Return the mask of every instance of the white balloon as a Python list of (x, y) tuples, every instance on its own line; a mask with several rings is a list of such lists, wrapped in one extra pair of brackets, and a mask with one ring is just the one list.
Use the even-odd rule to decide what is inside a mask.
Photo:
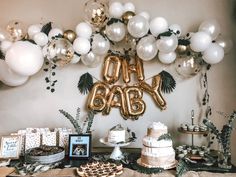
[(10, 35), (5, 31), (7, 30), (3, 30), (1, 27), (0, 29), (0, 42), (4, 41), (5, 40), (10, 40)]
[(222, 47), (215, 43), (212, 43), (203, 53), (203, 60), (209, 64), (215, 64), (220, 62), (224, 57), (224, 51)]
[(74, 55), (71, 61), (70, 62), (71, 64), (75, 64), (79, 62), (81, 58), (81, 57), (75, 54)]
[(84, 65), (88, 66), (86, 67), (94, 68), (98, 66), (101, 62), (102, 60), (102, 56), (101, 56), (94, 54), (92, 51), (87, 54), (82, 56), (81, 55), (81, 59)]
[(1, 46), (2, 47), (0, 47), (2, 52), (5, 54), (6, 54), (7, 50), (11, 47), (13, 43), (11, 41), (5, 40), (6, 41), (2, 41)]
[(180, 25), (176, 24), (173, 24), (169, 26), (169, 29), (173, 31), (178, 37), (181, 36), (181, 32), (182, 32)]
[(41, 32), (40, 32), (36, 34), (35, 34), (33, 38), (33, 39), (37, 45), (41, 46), (45, 46), (48, 42), (48, 37), (45, 33)]
[(159, 60), (163, 63), (165, 64), (169, 64), (175, 61), (176, 57), (176, 52), (165, 53), (159, 52), (158, 55)]
[(160, 52), (167, 53), (173, 52), (177, 47), (178, 45), (178, 40), (177, 35), (176, 37), (173, 33), (171, 36), (162, 36), (159, 40), (158, 39), (156, 43), (157, 47), (158, 48)]
[(133, 17), (129, 20), (127, 28), (129, 33), (134, 37), (136, 38), (140, 38), (147, 34), (149, 30), (149, 24), (147, 20), (147, 19), (142, 16), (138, 15), (137, 15)]
[(90, 50), (91, 46), (90, 47), (90, 42), (87, 38), (79, 37), (75, 39), (73, 43), (73, 47), (76, 53), (79, 53), (77, 54), (83, 55), (87, 54)]
[(150, 23), (150, 31), (154, 36), (158, 36), (158, 34), (162, 33), (168, 30), (168, 23), (165, 18), (161, 17), (157, 17), (153, 19), (152, 19)]
[(148, 22), (150, 20), (150, 16), (148, 12), (144, 11), (138, 14), (138, 15), (142, 16), (146, 19), (147, 19)]
[(92, 30), (91, 26), (87, 23), (86, 22), (82, 22), (80, 23), (76, 26), (76, 30), (75, 30), (78, 37), (81, 37), (89, 39), (90, 38), (92, 34)]
[(123, 38), (124, 40), (124, 38), (126, 34), (126, 27), (123, 23), (119, 22), (117, 22), (106, 26), (106, 34), (108, 38), (112, 41), (117, 42), (121, 41)]
[(124, 4), (124, 12), (130, 11), (135, 12), (135, 7), (133, 3), (129, 2), (128, 2)]
[(0, 79), (5, 85), (12, 86), (18, 86), (24, 84), (29, 78), (30, 77), (26, 76), (19, 75), (12, 71), (6, 63), (5, 61), (1, 60), (0, 61)]
[(216, 39), (218, 35), (219, 35), (221, 30), (220, 27), (219, 23), (214, 19), (210, 19), (212, 20), (207, 20), (201, 23), (199, 27), (199, 31), (202, 31), (207, 33), (211, 36), (212, 40)]
[(220, 34), (216, 40), (216, 43), (220, 45), (224, 50), (225, 55), (226, 54), (229, 53), (233, 46), (233, 42), (232, 39), (229, 38), (221, 35)]
[(41, 32), (42, 26), (41, 24), (33, 24), (35, 25), (30, 25), (28, 29), (28, 34), (31, 39), (33, 39), (34, 35), (40, 32)]
[(43, 64), (44, 60), (41, 48), (38, 46), (27, 41), (16, 41), (7, 52), (5, 58), (6, 62), (11, 69), (15, 72), (20, 75), (26, 76), (30, 76), (38, 72), (41, 68)]
[(205, 32), (200, 32), (202, 31), (198, 32), (192, 35), (191, 39), (190, 40), (190, 47), (193, 51), (198, 52), (202, 52), (208, 48), (211, 43), (212, 40), (209, 34)]
[(124, 11), (124, 7), (123, 7), (122, 3), (118, 2), (112, 2), (109, 7), (109, 14), (110, 16), (115, 18), (119, 18), (123, 15)]
[(99, 34), (95, 34), (93, 37), (92, 48), (92, 50), (95, 54), (100, 55), (105, 55), (108, 51), (110, 48), (110, 44), (109, 40), (104, 38), (103, 36)]
[(48, 39), (51, 40), (52, 40), (52, 38), (59, 35), (63, 35), (63, 31), (61, 29), (57, 28), (52, 28), (54, 29), (51, 29), (48, 35)]
[(152, 59), (156, 56), (157, 52), (157, 48), (155, 44), (155, 37), (151, 36), (153, 35), (148, 35), (150, 36), (147, 36), (143, 38), (138, 42), (136, 50), (137, 50), (137, 54), (139, 57), (140, 58), (145, 61), (148, 61)]

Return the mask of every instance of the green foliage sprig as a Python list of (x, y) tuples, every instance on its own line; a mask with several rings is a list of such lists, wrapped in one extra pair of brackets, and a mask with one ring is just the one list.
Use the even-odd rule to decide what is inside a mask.
[(170, 93), (174, 91), (172, 90), (174, 90), (176, 86), (176, 82), (170, 73), (166, 72), (167, 71), (162, 71), (160, 74), (162, 80), (161, 91), (165, 93)]
[(161, 135), (158, 139), (158, 141), (163, 140), (171, 140), (171, 135), (168, 133)]
[(80, 78), (79, 81), (78, 86), (77, 86), (81, 94), (86, 94), (92, 89), (93, 85), (93, 78), (91, 74), (87, 72), (88, 73), (83, 74)]

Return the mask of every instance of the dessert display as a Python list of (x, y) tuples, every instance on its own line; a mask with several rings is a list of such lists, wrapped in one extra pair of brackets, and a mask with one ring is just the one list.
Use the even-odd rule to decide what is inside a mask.
[(163, 124), (159, 122), (154, 122), (148, 127), (147, 131), (147, 135), (143, 138), (143, 148), (142, 148), (140, 164), (147, 167), (157, 167), (166, 169), (175, 167), (175, 150), (174, 152), (172, 141), (169, 134), (168, 135), (168, 130), (166, 126)]
[(110, 129), (108, 133), (107, 139), (109, 143), (116, 143), (125, 142), (125, 134), (126, 130), (119, 124), (115, 126)]
[(184, 131), (195, 132), (207, 132), (208, 129), (207, 128), (205, 125), (201, 125), (200, 123), (200, 125), (196, 124), (181, 124), (180, 126), (180, 130)]
[(107, 162), (100, 162), (96, 161), (94, 162), (90, 162), (86, 164), (80, 166), (77, 170), (78, 175), (82, 177), (96, 177), (100, 176), (105, 177), (114, 177), (123, 173), (123, 168), (122, 164), (118, 164)]
[(210, 150), (211, 149), (205, 146), (193, 146), (185, 145), (181, 145), (177, 147), (176, 148), (176, 157), (180, 159), (186, 156), (187, 156), (191, 159), (196, 159), (194, 160), (201, 159), (203, 157), (204, 157), (205, 154), (209, 154)]
[(38, 163), (44, 164), (48, 164), (57, 162), (63, 160), (65, 156), (65, 153), (64, 148), (57, 146), (50, 146), (42, 145), (42, 146), (30, 149), (26, 151), (25, 158), (26, 162), (31, 163), (40, 162)]

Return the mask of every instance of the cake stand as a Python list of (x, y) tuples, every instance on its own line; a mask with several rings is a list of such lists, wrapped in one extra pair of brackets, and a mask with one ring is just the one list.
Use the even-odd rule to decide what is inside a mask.
[(128, 145), (132, 142), (126, 142), (117, 144), (115, 143), (111, 143), (107, 141), (107, 138), (100, 138), (100, 140), (99, 140), (101, 143), (111, 147), (115, 147), (114, 148), (110, 156), (110, 158), (116, 160), (120, 160), (124, 158), (124, 157), (120, 148), (121, 147), (123, 147)]

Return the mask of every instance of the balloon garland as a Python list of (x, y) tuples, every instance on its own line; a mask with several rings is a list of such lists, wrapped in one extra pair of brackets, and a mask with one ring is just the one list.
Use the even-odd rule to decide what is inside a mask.
[[(143, 12), (137, 13), (134, 4), (130, 2), (122, 4), (121, 2), (112, 2), (109, 5), (99, 0), (89, 0), (84, 7), (84, 22), (79, 23), (74, 30), (70, 29), (64, 30), (53, 26), (52, 23), (44, 24), (35, 24), (31, 25), (27, 28), (23, 22), (16, 20), (10, 21), (5, 28), (0, 28), (0, 42), (1, 58), (0, 67), (3, 68), (0, 73), (0, 78), (3, 83), (10, 86), (18, 86), (24, 84), (28, 78), (38, 72), (43, 67), (44, 58), (51, 63), (49, 67), (62, 67), (68, 63), (77, 64), (80, 60), (88, 67), (97, 67), (102, 61), (109, 51), (118, 51), (121, 58), (127, 58), (137, 56), (140, 60), (147, 61), (154, 59), (156, 56), (163, 64), (170, 64), (174, 63), (177, 73), (186, 78), (196, 75), (201, 69), (201, 65), (206, 63), (211, 64), (219, 63), (223, 59), (224, 55), (229, 52), (232, 47), (232, 40), (223, 37), (220, 33), (220, 24), (215, 20), (208, 20), (201, 23), (197, 32), (183, 36), (181, 28), (178, 24), (169, 24), (165, 18), (161, 17), (150, 18), (149, 12)], [(131, 68), (126, 68), (129, 70), (122, 70), (124, 83), (129, 83), (128, 73), (135, 71)], [(50, 83), (49, 88), (54, 90), (55, 81), (50, 81), (51, 77), (47, 77), (46, 82)], [(142, 81), (142, 71), (139, 72), (138, 80)], [(104, 67), (106, 80), (109, 79), (109, 75)], [(117, 58), (113, 57), (109, 59), (113, 62)], [(126, 60), (123, 60), (122, 66), (125, 66)], [(115, 82), (116, 77), (115, 80), (108, 81), (111, 83)], [(120, 67), (118, 62), (116, 68)]]

